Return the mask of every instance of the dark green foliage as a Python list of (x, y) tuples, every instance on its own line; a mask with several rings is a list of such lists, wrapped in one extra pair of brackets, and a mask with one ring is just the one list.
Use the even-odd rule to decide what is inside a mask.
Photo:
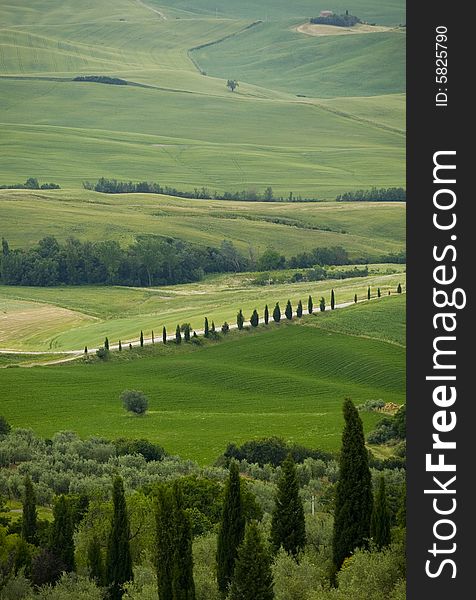
[(321, 312), (324, 312), (326, 308), (325, 298), (323, 297), (322, 296), (320, 300), (319, 307)]
[(133, 346), (132, 348), (132, 343), (129, 343), (129, 349), (132, 350)]
[(226, 335), (229, 331), (230, 328), (228, 323), (225, 321), (222, 326), (221, 329), (222, 333)]
[(37, 178), (29, 177), (23, 185), (19, 183), (11, 185), (0, 185), (0, 189), (56, 189), (60, 189), (60, 185), (53, 183), (45, 183), (40, 185)]
[(158, 592), (160, 600), (174, 600), (173, 593), (173, 578), (175, 546), (176, 542), (174, 534), (175, 523), (174, 522), (174, 501), (170, 487), (162, 485), (157, 489), (156, 521), (157, 559), (157, 576)]
[(377, 297), (380, 298), (381, 298), (381, 291), (380, 287), (378, 287), (377, 292)]
[(139, 454), (144, 457), (147, 462), (162, 460), (166, 455), (165, 450), (159, 445), (151, 442), (145, 439), (132, 439), (118, 438), (113, 442), (115, 446), (117, 456)]
[(253, 327), (257, 327), (259, 323), (259, 317), (258, 313), (256, 309), (255, 308), (250, 319), (250, 323)]
[(268, 305), (266, 305), (264, 311), (264, 321), (265, 325), (268, 325), (269, 321), (269, 310)]
[(204, 335), (207, 339), (209, 336), (209, 324), (208, 319), (209, 318), (205, 317), (204, 326)]
[(180, 329), (180, 325), (177, 325), (176, 329), (175, 338), (176, 344), (181, 344), (182, 340), (181, 330)]
[(239, 84), (236, 80), (232, 79), (228, 79), (230, 80), (227, 80), (227, 87), (233, 92), (239, 85)]
[(379, 550), (389, 545), (391, 540), (390, 525), (390, 513), (387, 506), (387, 501), (384, 476), (380, 477), (378, 488), (374, 502), (373, 510), (371, 520), (371, 536), (374, 543)]
[(122, 351), (122, 343), (120, 339), (118, 345), (118, 350), (121, 351)]
[(182, 325), (182, 329), (184, 334), (184, 338), (185, 342), (190, 342), (191, 336), (191, 329), (190, 324), (186, 323), (187, 324)]
[(404, 482), (402, 492), (400, 497), (400, 501), (398, 509), (396, 516), (396, 521), (398, 526), (402, 528), (406, 528), (406, 504), (407, 500), (406, 487), (406, 482)]
[(299, 318), (301, 318), (303, 314), (303, 307), (302, 302), (300, 299), (297, 306), (296, 315)]
[(331, 310), (334, 310), (335, 308), (335, 293), (333, 289), (331, 291), (331, 298), (330, 302)]
[(116, 477), (113, 484), (113, 515), (107, 550), (106, 563), (106, 580), (110, 600), (121, 600), (123, 593), (123, 584), (133, 579), (132, 561), (131, 557), (129, 541), (130, 537), (130, 531), (123, 485), (121, 477)]
[(109, 351), (109, 341), (107, 337), (106, 336), (104, 344), (104, 348)]
[(72, 79), (76, 82), (91, 82), (104, 84), (119, 85), (127, 85), (128, 83), (127, 81), (122, 79), (108, 76), (103, 76), (90, 75), (86, 76), (78, 76)]
[(216, 329), (214, 321), (212, 319), (212, 324), (210, 330), (211, 333), (214, 334), (216, 333)]
[(289, 299), (288, 299), (285, 310), (285, 315), (288, 320), (291, 320), (293, 316), (293, 312), (291, 303)]
[(399, 283), (397, 287), (397, 293), (400, 294), (402, 293), (402, 287), (400, 283)]
[(354, 296), (354, 303), (357, 303), (358, 300), (357, 295), (356, 293)]
[(184, 509), (183, 499), (180, 488), (176, 481), (173, 490), (174, 530), (175, 537), (172, 576), (172, 586), (173, 600), (195, 600), (195, 589), (193, 573), (192, 536), (190, 523), (187, 515)]
[(8, 435), (8, 434), (11, 430), (11, 426), (5, 418), (4, 416), (0, 416), (0, 435)]
[(50, 550), (61, 560), (64, 565), (64, 570), (70, 572), (75, 570), (74, 547), (74, 542), (73, 538), (74, 528), (70, 507), (65, 496), (61, 495), (56, 501), (53, 508), (53, 512), (54, 520), (51, 528), (50, 545)]
[(301, 499), (299, 495), (299, 487), (297, 479), (295, 463), (290, 453), (282, 464), (281, 471), (277, 486), (277, 491), (275, 501), (275, 507), (272, 514), (271, 533), (271, 542), (273, 549), (277, 552), (281, 547), (289, 554), (296, 558), (304, 548), (306, 539), (304, 511)]
[(141, 329), (140, 336), (140, 347), (143, 347), (144, 345), (144, 337), (143, 332)]
[(167, 333), (166, 328), (167, 327), (163, 326), (162, 335), (162, 339), (164, 346), (167, 342)]
[(236, 462), (232, 461), (230, 465), (229, 477), (226, 483), (222, 516), (219, 528), (217, 547), (217, 580), (219, 590), (224, 594), (226, 594), (233, 577), (238, 548), (244, 538), (245, 520), (243, 513), (243, 506), (239, 470)]
[(369, 301), (371, 298), (371, 289), (369, 285), (367, 292), (367, 297)]
[(359, 18), (355, 16), (347, 14), (349, 13), (346, 10), (346, 14), (334, 14), (327, 16), (323, 16), (315, 17), (310, 19), (310, 23), (315, 24), (321, 24), (337, 26), (342, 27), (351, 27), (361, 22)]
[(385, 417), (378, 422), (374, 430), (369, 433), (367, 437), (367, 442), (374, 444), (384, 444), (392, 440), (404, 440), (406, 436), (406, 405), (402, 405), (397, 412), (394, 417)]
[(88, 348), (86, 345), (84, 348), (84, 354), (87, 355), (88, 353)]
[(40, 548), (37, 554), (32, 558), (30, 576), (32, 583), (37, 586), (42, 586), (48, 584), (56, 584), (65, 568), (65, 566), (59, 558), (52, 552), (48, 549), (44, 548)]
[(99, 359), (103, 360), (107, 360), (108, 359), (110, 354), (108, 349), (105, 348), (105, 347), (101, 347), (96, 350), (96, 355)]
[(263, 543), (256, 523), (252, 522), (247, 525), (243, 543), (239, 547), (232, 584), (230, 590), (229, 600), (273, 600), (274, 596), (273, 587), (273, 578), (271, 568), (271, 559)]
[(240, 309), (237, 315), (237, 322), (238, 330), (242, 330), (244, 326), (244, 317), (242, 311), (242, 309)]
[(152, 344), (155, 344), (155, 339), (154, 332), (152, 329), (151, 334), (151, 338)]
[(376, 201), (406, 201), (406, 190), (403, 188), (383, 188), (381, 189), (373, 188), (370, 190), (360, 190), (352, 192), (348, 192), (341, 195), (337, 196), (336, 201), (352, 202), (359, 201), (365, 201), (369, 202)]
[(311, 295), (309, 295), (308, 300), (308, 313), (311, 314), (313, 313), (313, 301)]
[(26, 476), (24, 480), (24, 488), (25, 486), (22, 508), (22, 538), (27, 542), (31, 544), (35, 544), (37, 539), (37, 519), (36, 496), (30, 476)]
[(120, 397), (124, 407), (127, 411), (132, 412), (135, 414), (140, 415), (144, 414), (148, 408), (148, 399), (146, 395), (141, 391), (135, 390), (126, 390), (122, 392)]
[(340, 468), (340, 474), (336, 489), (334, 517), (333, 546), (333, 562), (335, 570), (339, 570), (345, 558), (349, 557), (355, 549), (366, 546), (370, 535), (370, 522), (373, 506), (372, 484), (368, 461), (368, 454), (365, 444), (362, 422), (356, 408), (350, 399), (345, 399), (343, 407), (345, 424), (342, 437), (342, 447), (339, 464)]
[(100, 543), (97, 537), (95, 537), (88, 543), (87, 554), (87, 564), (89, 576), (92, 580), (95, 580), (97, 584), (101, 586), (104, 580), (104, 565)]
[(277, 302), (273, 311), (273, 320), (277, 323), (279, 323), (281, 319), (281, 311), (278, 303)]

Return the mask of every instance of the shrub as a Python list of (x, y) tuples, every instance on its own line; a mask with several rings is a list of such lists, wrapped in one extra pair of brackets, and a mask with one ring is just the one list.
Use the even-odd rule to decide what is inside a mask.
[(11, 426), (3, 416), (0, 416), (0, 436), (3, 435), (8, 435), (8, 434), (11, 430)]
[(107, 348), (103, 347), (101, 347), (96, 350), (96, 354), (98, 358), (102, 360), (106, 360), (109, 358), (110, 352)]
[(148, 408), (148, 399), (143, 392), (134, 390), (126, 390), (121, 394), (121, 398), (124, 408), (128, 411), (140, 415), (144, 414)]

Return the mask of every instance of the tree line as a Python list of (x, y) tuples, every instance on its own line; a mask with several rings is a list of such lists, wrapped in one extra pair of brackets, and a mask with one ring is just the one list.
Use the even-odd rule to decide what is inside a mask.
[(37, 178), (30, 177), (22, 184), (20, 183), (8, 185), (0, 185), (0, 189), (28, 189), (37, 190), (41, 189), (45, 190), (52, 189), (60, 189), (59, 185), (55, 183), (46, 183), (40, 184)]
[(92, 82), (105, 84), (118, 85), (128, 85), (127, 81), (120, 78), (107, 76), (87, 75), (89, 76), (78, 76), (72, 79), (76, 82)]
[(337, 26), (342, 27), (351, 27), (357, 24), (362, 22), (357, 16), (350, 15), (347, 10), (345, 14), (337, 14), (323, 15), (316, 17), (310, 18), (310, 23), (315, 24), (320, 24)]
[(406, 202), (406, 190), (401, 187), (383, 188), (379, 189), (374, 187), (369, 190), (358, 190), (344, 193), (336, 197), (336, 202), (354, 202), (358, 201), (377, 202)]

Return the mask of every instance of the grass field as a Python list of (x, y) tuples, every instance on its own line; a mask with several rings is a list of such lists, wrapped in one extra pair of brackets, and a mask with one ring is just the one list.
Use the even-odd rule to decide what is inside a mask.
[[(328, 450), (338, 450), (343, 421), (341, 411), (342, 400), (349, 395), (357, 404), (373, 398), (401, 404), (404, 399), (405, 347), (384, 341), (390, 335), (403, 341), (404, 313), (404, 297), (393, 297), (336, 312), (330, 329), (328, 320), (319, 315), (304, 318), (302, 323), (271, 325), (253, 332), (232, 332), (224, 341), (208, 344), (202, 348), (160, 346), (146, 348), (142, 359), (127, 360), (127, 352), (107, 363), (96, 362), (26, 369), (3, 369), (0, 374), (3, 389), (2, 412), (12, 425), (32, 427), (41, 435), (50, 436), (59, 430), (74, 430), (83, 436), (98, 435), (112, 438), (126, 434), (131, 437), (145, 437), (163, 444), (168, 451), (207, 464), (221, 453), (229, 441), (240, 442), (258, 436), (279, 435), (293, 441)], [(121, 407), (119, 396), (124, 389), (141, 389), (150, 397), (150, 412), (144, 417), (130, 417)], [(362, 321), (373, 321), (372, 339), (356, 335)], [(381, 415), (362, 413), (366, 430), (372, 427)]]
[(369, 284), (375, 297), (378, 286), (384, 295), (396, 290), (398, 283), (404, 284), (405, 273), (385, 275), (378, 273), (365, 278), (259, 286), (252, 286), (245, 276), (228, 275), (208, 278), (204, 282), (156, 288), (96, 287), (81, 286), (75, 287), (41, 288), (0, 286), (0, 307), (2, 314), (0, 333), (0, 349), (28, 351), (42, 351), (81, 350), (86, 344), (90, 349), (99, 347), (107, 336), (111, 343), (137, 341), (141, 329), (148, 338), (152, 329), (159, 339), (164, 324), (171, 335), (178, 324), (189, 322), (194, 329), (202, 330), (205, 315), (219, 327), (225, 320), (235, 324), (238, 310), (242, 309), (247, 320), (255, 307), (262, 316), (265, 304), (273, 308), (278, 300), (283, 311), (289, 298), (295, 308), (300, 298), (305, 305), (309, 294), (313, 295), (315, 306), (322, 295), (329, 302), (331, 288), (335, 288), (337, 304), (352, 301), (356, 292), (360, 299), (366, 299)]
[[(70, 0), (29, 0), (20, 6), (12, 4), (2, 8), (2, 25), (0, 31), (0, 92), (1, 116), (0, 183), (15, 183), (31, 176), (79, 188), (83, 180), (107, 177), (156, 180), (186, 190), (208, 185), (212, 190), (263, 189), (270, 184), (279, 195), (295, 194), (330, 199), (348, 189), (404, 185), (404, 91), (403, 68), (405, 37), (401, 32), (377, 33), (321, 39), (298, 33), (292, 28), (317, 11), (311, 0), (289, 3), (283, 1), (243, 2), (166, 2), (117, 0), (113, 6), (105, 0), (77, 2)], [(371, 22), (394, 26), (404, 21), (404, 2), (396, 0), (381, 3), (374, 0), (354, 0), (348, 8)], [(118, 76), (143, 86), (118, 86), (71, 82), (80, 73)], [(225, 80), (237, 76), (241, 86), (233, 94), (226, 89)], [(248, 29), (258, 19), (264, 22)]]

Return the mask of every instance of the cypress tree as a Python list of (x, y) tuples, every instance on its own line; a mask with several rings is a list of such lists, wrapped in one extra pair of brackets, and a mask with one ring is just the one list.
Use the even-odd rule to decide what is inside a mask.
[(104, 348), (107, 350), (109, 350), (109, 341), (107, 336), (105, 339), (104, 346)]
[(111, 531), (109, 536), (106, 561), (106, 581), (110, 600), (121, 600), (123, 593), (123, 584), (133, 579), (132, 562), (129, 543), (130, 535), (130, 531), (123, 485), (122, 479), (118, 476), (114, 479), (113, 488), (113, 514)]
[(313, 301), (311, 295), (309, 295), (308, 300), (308, 313), (311, 314), (313, 313)]
[(303, 311), (303, 307), (302, 302), (300, 299), (297, 306), (296, 315), (299, 319), (300, 318), (302, 317)]
[(118, 349), (120, 351), (122, 351), (122, 345), (121, 340), (119, 340)]
[(52, 525), (50, 539), (50, 549), (56, 557), (60, 559), (64, 565), (65, 571), (70, 572), (75, 571), (74, 546), (74, 542), (73, 537), (74, 529), (70, 507), (65, 495), (61, 495), (54, 504), (53, 511), (54, 520)]
[(90, 579), (95, 580), (98, 586), (102, 586), (104, 579), (104, 565), (102, 556), (100, 543), (97, 537), (94, 537), (89, 543), (87, 549), (87, 565)]
[(209, 318), (205, 317), (204, 328), (204, 335), (207, 339), (209, 336), (209, 324), (208, 319)]
[(181, 332), (180, 327), (178, 324), (176, 328), (175, 339), (177, 345), (181, 344), (182, 340)]
[(276, 305), (273, 311), (273, 320), (278, 323), (280, 322), (281, 318), (281, 313), (279, 305), (279, 303), (276, 303)]
[(176, 542), (174, 532), (174, 502), (170, 488), (162, 485), (158, 489), (157, 493), (156, 516), (157, 561), (157, 581), (159, 598), (162, 600), (174, 600), (173, 593), (173, 585), (174, 557)]
[(290, 300), (288, 299), (285, 310), (285, 315), (288, 320), (291, 320), (293, 316), (292, 306)]
[(404, 483), (400, 499), (399, 506), (396, 516), (397, 525), (402, 528), (406, 528), (406, 506), (407, 500), (406, 485), (405, 481)]
[(256, 309), (255, 308), (250, 319), (250, 323), (253, 327), (257, 327), (259, 323), (259, 317), (258, 313)]
[(132, 350), (133, 346), (132, 347), (132, 343), (129, 343), (129, 349)]
[(239, 548), (232, 582), (230, 590), (229, 600), (274, 600), (273, 583), (273, 579), (271, 567), (271, 559), (264, 545), (256, 523), (252, 521), (246, 528), (244, 540)]
[(381, 291), (380, 287), (378, 287), (377, 292), (377, 297), (380, 298), (381, 296)]
[(166, 328), (167, 327), (163, 326), (162, 335), (162, 340), (164, 345), (167, 344), (167, 333)]
[(84, 354), (87, 355), (88, 353), (88, 348), (86, 345), (84, 349)]
[(36, 496), (31, 479), (27, 474), (24, 481), (24, 488), (25, 486), (22, 508), (23, 506), (22, 515), (22, 538), (27, 542), (31, 544), (35, 544), (37, 536), (37, 519)]
[(379, 550), (388, 546), (391, 540), (391, 533), (390, 514), (388, 509), (385, 485), (385, 480), (383, 476), (380, 476), (379, 484), (374, 503), (371, 521), (371, 536), (375, 544)]
[(155, 342), (154, 332), (152, 329), (151, 334), (151, 339), (153, 345)]
[(340, 457), (340, 474), (336, 489), (334, 517), (333, 546), (333, 560), (335, 571), (339, 570), (345, 558), (349, 557), (356, 548), (365, 546), (370, 534), (370, 523), (373, 501), (371, 476), (368, 461), (368, 454), (365, 444), (362, 421), (356, 408), (350, 399), (345, 399), (343, 407), (343, 411), (345, 422), (342, 438), (342, 447)]
[(371, 298), (371, 289), (369, 285), (367, 292), (367, 297), (369, 301)]
[(141, 329), (140, 336), (140, 347), (142, 348), (144, 345), (144, 339), (143, 332)]
[(216, 333), (216, 329), (214, 321), (212, 319), (212, 324), (210, 330), (214, 335)]
[(264, 310), (264, 321), (265, 325), (268, 325), (269, 321), (269, 309), (267, 303)]
[(217, 561), (217, 580), (219, 589), (224, 596), (227, 592), (233, 576), (238, 549), (244, 537), (245, 521), (243, 513), (243, 502), (241, 492), (241, 488), (239, 471), (237, 461), (232, 461), (230, 465), (230, 470), (228, 479), (225, 488), (224, 502), (218, 536), (216, 557)]
[(174, 529), (175, 535), (174, 554), (172, 574), (172, 584), (173, 600), (195, 600), (195, 586), (193, 576), (192, 534), (189, 519), (184, 509), (182, 493), (179, 486), (176, 481), (173, 489), (174, 511)]
[(325, 300), (325, 298), (323, 297), (321, 297), (319, 307), (321, 312), (324, 312), (326, 307)]
[(357, 303), (358, 299), (357, 298), (357, 294), (355, 294), (354, 297), (354, 303)]
[(335, 294), (333, 288), (331, 291), (331, 298), (330, 302), (331, 310), (334, 310), (335, 308)]
[(240, 309), (237, 315), (237, 322), (238, 330), (242, 330), (244, 326), (244, 319), (242, 311), (242, 309)]
[(229, 324), (225, 321), (222, 326), (221, 329), (222, 333), (226, 335), (229, 331)]
[(281, 472), (277, 486), (277, 490), (275, 500), (275, 507), (272, 514), (271, 531), (271, 544), (276, 552), (282, 547), (289, 554), (296, 558), (300, 551), (304, 549), (306, 540), (304, 511), (301, 499), (299, 495), (299, 489), (295, 464), (293, 457), (290, 453), (281, 465)]
[(397, 289), (397, 293), (400, 294), (402, 293), (402, 287), (400, 283), (399, 282)]
[(190, 325), (188, 324), (186, 324), (184, 328), (184, 338), (185, 342), (189, 342), (191, 337), (190, 329)]

